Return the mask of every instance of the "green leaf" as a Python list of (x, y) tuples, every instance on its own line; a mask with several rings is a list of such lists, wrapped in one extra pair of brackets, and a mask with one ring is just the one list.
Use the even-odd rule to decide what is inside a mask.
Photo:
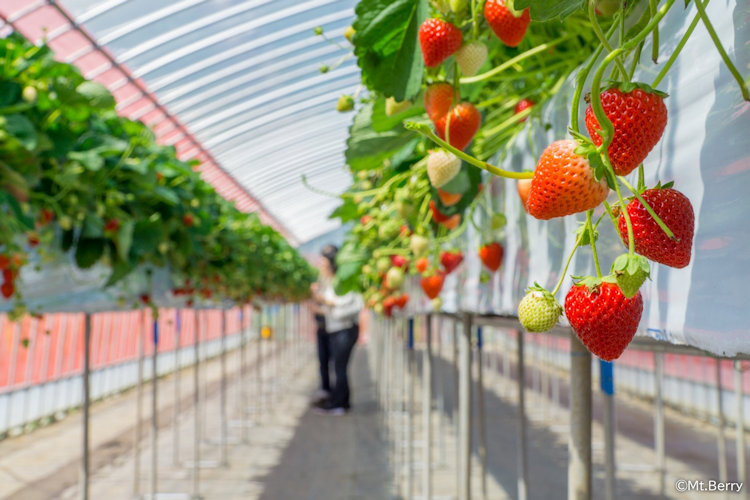
[(5, 117), (5, 128), (8, 133), (16, 138), (27, 150), (32, 151), (37, 147), (38, 141), (37, 134), (34, 126), (26, 116), (18, 114), (13, 114)]
[(514, 0), (514, 8), (518, 10), (522, 10), (528, 7), (530, 12), (531, 19), (535, 21), (547, 21), (557, 19), (562, 20), (578, 10), (586, 7), (586, 0)]
[(180, 202), (179, 198), (176, 193), (172, 190), (162, 186), (156, 186), (153, 191), (156, 196), (162, 201), (168, 204), (175, 206), (179, 204)]
[(78, 162), (87, 169), (93, 172), (100, 170), (104, 165), (104, 158), (95, 150), (88, 150), (86, 151), (73, 151), (68, 154), (69, 158)]
[(101, 238), (104, 234), (104, 222), (102, 218), (95, 214), (87, 214), (84, 220), (81, 234), (81, 238)]
[(352, 26), (356, 31), (354, 52), (358, 59), (358, 64), (362, 71), (362, 80), (368, 88), (401, 101), (415, 97), (420, 90), (424, 65), (418, 41), (418, 29), (429, 13), (427, 0), (362, 0), (356, 7), (356, 18)]
[(85, 81), (78, 86), (76, 90), (86, 101), (92, 108), (99, 109), (113, 109), (116, 103), (114, 98), (110, 92), (100, 83), (93, 81)]
[(396, 126), (399, 125), (405, 120), (412, 117), (421, 115), (425, 112), (423, 107), (415, 104), (409, 108), (402, 112), (392, 116), (387, 116), (385, 112), (385, 99), (381, 97), (375, 101), (372, 116), (372, 127), (375, 132), (384, 132), (390, 130)]
[(345, 198), (343, 203), (339, 206), (330, 214), (329, 219), (339, 218), (344, 223), (353, 220), (357, 219), (359, 212), (357, 204), (349, 197)]
[(112, 267), (112, 272), (105, 286), (105, 287), (109, 287), (115, 284), (121, 280), (131, 272), (135, 268), (126, 261), (121, 260), (117, 259)]
[(136, 223), (134, 228), (133, 237), (132, 248), (139, 254), (147, 253), (156, 251), (161, 235), (161, 225), (159, 221), (141, 220)]
[(117, 252), (120, 258), (124, 261), (128, 261), (128, 257), (133, 240), (133, 234), (135, 225), (135, 221), (131, 220), (124, 221), (117, 234), (117, 240), (116, 242)]
[(106, 240), (102, 238), (80, 238), (76, 250), (75, 257), (78, 267), (85, 269), (92, 267), (102, 256), (104, 252)]
[(13, 212), (13, 213), (20, 223), (27, 229), (34, 229), (34, 220), (25, 214), (20, 204), (17, 199), (13, 196), (9, 194), (2, 193), (2, 200), (8, 204)]
[(400, 148), (412, 140), (414, 136), (400, 125), (389, 131), (379, 133), (372, 130), (372, 120), (373, 104), (369, 103), (361, 108), (357, 114), (350, 129), (350, 135), (347, 141), (346, 160), (351, 169), (355, 171), (376, 169), (381, 167), (384, 160), (390, 157)]
[(66, 230), (68, 231), (63, 231), (62, 235), (61, 244), (61, 248), (63, 252), (67, 252), (72, 246), (74, 242), (74, 236), (75, 234), (73, 230)]

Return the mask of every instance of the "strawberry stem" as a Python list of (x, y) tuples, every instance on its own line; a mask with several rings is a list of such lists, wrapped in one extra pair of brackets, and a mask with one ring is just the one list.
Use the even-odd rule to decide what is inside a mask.
[(592, 248), (592, 254), (598, 279), (602, 277), (599, 261), (596, 249), (595, 235), (591, 221), (591, 217), (593, 213), (593, 209), (587, 210), (587, 218), (586, 222), (589, 234), (590, 243)]
[[(654, 211), (650, 205), (646, 202), (638, 191), (631, 185), (630, 185), (626, 179), (622, 177), (617, 177), (634, 195), (644, 207), (654, 220), (657, 224), (665, 233), (669, 238), (676, 241), (677, 239), (674, 234), (669, 228), (662, 220)], [(625, 210), (626, 215), (628, 210)]]
[[(659, 32), (658, 25), (653, 29), (652, 46), (652, 53), (651, 57), (654, 64), (658, 64), (659, 48)], [(658, 0), (649, 0), (649, 7), (650, 13), (652, 17), (655, 15), (658, 2)]]
[[(612, 48), (608, 41), (608, 37), (603, 33), (596, 17), (595, 10), (595, 2), (591, 0), (588, 4), (588, 16), (594, 32), (597, 37), (604, 48), (606, 48), (607, 52), (612, 52)], [(623, 65), (620, 57), (614, 60), (618, 69), (621, 73), (623, 78), (627, 75), (627, 71)], [(616, 22), (613, 26), (617, 26)]]
[(712, 24), (705, 11), (705, 8), (702, 2), (695, 0), (695, 4), (701, 18), (712, 40), (725, 64), (737, 82), (739, 86), (744, 100), (750, 101), (750, 96), (747, 85), (746, 83), (726, 52)]
[(417, 132), (421, 134), (468, 163), (487, 171), (497, 176), (502, 177), (516, 179), (528, 179), (533, 178), (533, 172), (517, 172), (505, 170), (477, 159), (456, 148), (439, 138), (435, 134), (427, 124), (411, 121), (405, 121), (403, 127)]
[[(631, 219), (627, 209), (627, 205), (624, 201), (619, 187), (619, 183), (615, 182), (615, 189), (620, 203), (622, 207), (622, 212), (626, 222), (628, 238), (628, 252), (631, 256), (635, 254), (634, 247), (634, 237)], [(610, 168), (611, 168), (611, 165), (606, 165)], [(614, 172), (611, 173), (614, 175)]]
[[(700, 20), (700, 14), (697, 13), (690, 25), (667, 61), (651, 85), (655, 89), (666, 75), (670, 69), (685, 45), (688, 39), (689, 39)], [(697, 2), (700, 0), (694, 0)], [(706, 1), (707, 4), (709, 0)]]
[(558, 281), (555, 287), (551, 293), (553, 296), (557, 294), (567, 274), (567, 270), (569, 266), (573, 256), (575, 252), (580, 245), (583, 238), (583, 232), (579, 234), (579, 235), (574, 245), (569, 254), (562, 272)]

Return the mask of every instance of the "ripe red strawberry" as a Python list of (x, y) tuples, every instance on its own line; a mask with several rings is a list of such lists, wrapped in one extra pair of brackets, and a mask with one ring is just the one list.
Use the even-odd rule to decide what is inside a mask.
[(439, 272), (431, 276), (424, 277), (420, 280), (420, 284), (425, 294), (428, 298), (433, 299), (437, 297), (440, 293), (442, 289), (444, 282), (444, 275)]
[(572, 140), (558, 140), (549, 145), (543, 152), (536, 167), (532, 181), (527, 204), (528, 213), (538, 219), (549, 219), (577, 213), (596, 207), (605, 200), (609, 190), (604, 176), (598, 183), (595, 179), (594, 172), (586, 158), (575, 153), (578, 144)]
[[(516, 105), (514, 109), (514, 114), (518, 114), (527, 109), (534, 106), (536, 104), (528, 98), (524, 98), (519, 101)], [(524, 122), (529, 118), (527, 116), (519, 121)]]
[(492, 243), (484, 245), (480, 248), (478, 253), (480, 258), (486, 267), (492, 272), (494, 272), (498, 270), (502, 263), (504, 248), (499, 242), (492, 242)]
[(461, 32), (455, 25), (439, 19), (431, 18), (424, 21), (419, 30), (419, 41), (423, 56), (424, 62), (427, 67), (434, 67), (438, 65), (450, 56), (460, 48), (463, 40)]
[(425, 257), (423, 257), (418, 259), (415, 263), (415, 267), (420, 274), (422, 274), (426, 271), (429, 266), (429, 259)]
[(435, 126), (437, 134), (441, 139), (446, 140), (446, 127), (448, 128), (449, 144), (460, 150), (464, 150), (470, 143), (479, 128), (481, 124), (481, 115), (475, 106), (470, 103), (460, 103), (448, 113), (435, 122)]
[(433, 122), (437, 122), (441, 118), (449, 112), (454, 103), (458, 103), (458, 94), (452, 85), (448, 83), (436, 83), (427, 87), (424, 96), (424, 107), (428, 116)]
[(120, 224), (118, 219), (110, 219), (105, 225), (104, 229), (108, 232), (114, 232), (118, 230)]
[[(614, 137), (608, 149), (610, 159), (616, 175), (626, 175), (641, 164), (661, 138), (667, 123), (667, 109), (663, 101), (666, 94), (658, 92), (643, 84), (617, 84), (601, 93), (602, 108), (614, 127)], [(596, 146), (602, 145), (602, 138), (597, 132), (601, 129), (590, 104), (586, 109), (585, 121), (590, 137)]]
[(446, 206), (450, 206), (454, 205), (460, 201), (463, 196), (459, 193), (451, 193), (438, 188), (437, 191), (442, 204)]
[(48, 224), (54, 219), (55, 215), (53, 211), (49, 209), (45, 208), (41, 210), (40, 215), (39, 221), (40, 225), (44, 226)]
[(505, 5), (511, 2), (500, 0), (487, 0), (484, 7), (484, 15), (487, 22), (493, 31), (504, 44), (510, 47), (515, 47), (520, 44), (530, 23), (530, 18), (529, 9), (524, 9), (518, 16)]
[(432, 212), (433, 216), (433, 220), (438, 223), (443, 223), (449, 220), (451, 216), (446, 216), (439, 211), (436, 204), (434, 200), (430, 200), (429, 206)]
[(404, 308), (408, 302), (410, 298), (408, 294), (403, 294), (401, 295), (395, 299), (395, 306), (399, 308)]
[(369, 223), (369, 222), (373, 220), (372, 216), (368, 215), (363, 215), (360, 219), (360, 223), (361, 225), (365, 225)]
[(617, 284), (589, 278), (572, 286), (565, 299), (565, 314), (576, 334), (581, 341), (593, 354), (606, 361), (617, 359), (628, 345), (637, 331), (643, 308), (643, 301), (640, 292), (628, 300), (623, 294)]
[(150, 303), (151, 299), (150, 295), (148, 294), (141, 294), (140, 297), (141, 302), (146, 305), (147, 305)]
[(463, 260), (463, 256), (461, 251), (451, 252), (447, 251), (443, 251), (440, 257), (440, 261), (442, 265), (445, 270), (446, 274), (450, 274), (453, 271), (460, 265)]
[(4, 282), (13, 282), (18, 272), (12, 269), (8, 268), (9, 269), (4, 269), (2, 270), (2, 274)]
[(448, 229), (452, 230), (458, 227), (461, 221), (461, 217), (460, 214), (455, 214), (452, 216), (448, 217), (448, 219), (442, 222), (439, 223)]
[(532, 179), (520, 179), (517, 183), (517, 191), (523, 207), (526, 212), (528, 212), (527, 206)]
[(11, 282), (4, 282), (0, 287), (0, 292), (5, 299), (9, 299), (14, 293), (15, 291), (15, 287), (13, 283)]
[(390, 257), (392, 266), (399, 268), (406, 269), (408, 268), (409, 262), (406, 258), (400, 255), (393, 255)]
[(193, 214), (189, 213), (185, 213), (187, 214), (184, 214), (182, 220), (183, 220), (183, 224), (187, 227), (192, 227), (194, 223), (194, 218)]
[(35, 247), (39, 245), (40, 241), (39, 236), (38, 234), (34, 232), (30, 232), (27, 237), (29, 244), (31, 247)]
[(4, 270), (9, 268), (11, 263), (10, 259), (7, 255), (3, 254), (1, 255), (0, 256), (0, 270)]
[[(691, 257), (691, 250), (694, 232), (694, 211), (689, 199), (679, 191), (670, 188), (662, 189), (648, 189), (641, 195), (644, 199), (674, 234), (677, 240), (670, 240), (639, 201), (635, 199), (626, 206), (633, 228), (635, 251), (639, 254), (651, 260), (675, 268), (683, 268), (689, 264)], [(620, 213), (618, 226), (622, 241), (628, 245), (627, 227), (624, 214)]]

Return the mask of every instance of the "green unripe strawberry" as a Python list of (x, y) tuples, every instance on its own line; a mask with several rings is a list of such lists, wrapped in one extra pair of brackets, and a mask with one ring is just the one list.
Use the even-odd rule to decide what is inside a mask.
[(617, 284), (623, 294), (627, 298), (631, 298), (635, 296), (642, 285), (650, 275), (650, 267), (647, 259), (644, 256), (623, 254), (618, 257), (613, 263), (611, 270), (615, 278)]
[(413, 214), (415, 208), (412, 202), (408, 200), (400, 200), (396, 202), (396, 208), (398, 213), (402, 218), (407, 219)]
[(449, 0), (449, 4), (452, 12), (459, 15), (465, 12), (467, 12), (469, 4), (469, 0)]
[(399, 233), (400, 227), (398, 223), (390, 219), (378, 227), (378, 235), (380, 239), (386, 240), (390, 240), (395, 237)]
[(410, 248), (415, 257), (422, 256), (426, 251), (429, 245), (429, 240), (425, 237), (416, 234), (411, 236), (410, 243)]
[(349, 26), (345, 29), (344, 34), (345, 38), (351, 43), (353, 43), (352, 41), (353, 37), (356, 32), (356, 30), (351, 26)]
[(407, 100), (403, 101), (397, 101), (392, 97), (386, 98), (385, 108), (385, 112), (386, 116), (390, 117), (398, 114), (410, 108), (412, 103)]
[(377, 272), (381, 274), (387, 272), (391, 266), (391, 262), (389, 258), (387, 257), (381, 257), (377, 259), (376, 264), (376, 268)]
[(36, 88), (32, 86), (25, 86), (22, 92), (22, 99), (28, 103), (32, 103), (36, 102), (38, 96)]
[(518, 316), (521, 323), (528, 332), (545, 332), (551, 329), (558, 321), (563, 310), (562, 306), (559, 304), (551, 293), (535, 283), (535, 285), (527, 289), (527, 293), (518, 305)]
[(437, 297), (434, 299), (432, 299), (431, 304), (433, 308), (434, 311), (437, 312), (441, 310), (443, 302), (441, 297)]
[(336, 109), (340, 112), (346, 112), (354, 110), (354, 98), (350, 95), (342, 95), (338, 100)]
[(505, 215), (501, 213), (494, 213), (491, 218), (491, 230), (498, 230), (504, 227), (507, 223), (507, 219)]
[(404, 280), (404, 273), (402, 269), (397, 267), (393, 267), (388, 270), (386, 275), (385, 282), (387, 287), (393, 290), (399, 289), (403, 286)]

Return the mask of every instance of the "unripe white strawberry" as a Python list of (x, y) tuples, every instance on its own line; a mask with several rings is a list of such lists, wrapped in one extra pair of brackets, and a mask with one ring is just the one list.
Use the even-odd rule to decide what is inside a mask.
[(435, 298), (436, 299), (432, 299), (431, 303), (434, 311), (437, 312), (441, 310), (443, 302), (440, 296)]
[(528, 332), (545, 332), (551, 329), (558, 321), (563, 309), (550, 292), (536, 284), (528, 289), (527, 293), (518, 305), (518, 316), (521, 323)]
[(474, 42), (466, 43), (455, 53), (455, 57), (462, 74), (465, 76), (471, 76), (475, 75), (485, 62), (488, 54), (487, 48), (482, 42)]
[(390, 117), (400, 113), (410, 108), (411, 106), (411, 102), (407, 100), (403, 101), (397, 101), (392, 97), (386, 98), (385, 107), (385, 112), (386, 116)]
[(419, 256), (423, 255), (426, 251), (429, 245), (429, 240), (425, 237), (416, 234), (411, 236), (410, 243), (410, 248), (412, 252), (415, 256)]
[(389, 289), (394, 290), (400, 289), (404, 282), (404, 274), (403, 270), (397, 267), (393, 267), (387, 271), (385, 281), (386, 285)]
[(457, 175), (461, 167), (461, 160), (451, 153), (443, 150), (439, 150), (430, 152), (427, 162), (427, 171), (429, 179), (433, 187), (439, 188), (446, 184)]

